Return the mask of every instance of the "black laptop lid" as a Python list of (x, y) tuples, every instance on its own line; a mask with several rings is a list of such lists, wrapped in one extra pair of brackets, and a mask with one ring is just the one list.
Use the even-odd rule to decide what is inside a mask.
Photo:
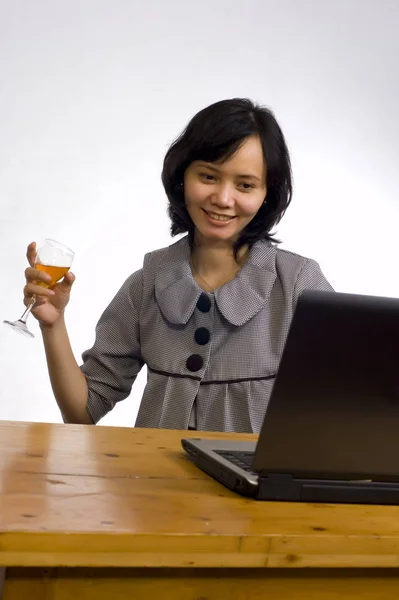
[(395, 299), (317, 291), (305, 291), (299, 298), (260, 436), (254, 461), (254, 470), (259, 471), (290, 473), (298, 476), (339, 477), (348, 479), (373, 478), (384, 480), (399, 480), (399, 300)]

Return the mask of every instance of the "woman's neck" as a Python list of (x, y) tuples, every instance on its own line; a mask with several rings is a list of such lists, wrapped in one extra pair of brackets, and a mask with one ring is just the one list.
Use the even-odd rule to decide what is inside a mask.
[(198, 285), (207, 291), (212, 291), (230, 281), (235, 277), (245, 262), (248, 256), (248, 246), (241, 247), (235, 258), (232, 244), (214, 244), (195, 240), (191, 257), (192, 268), (194, 277)]

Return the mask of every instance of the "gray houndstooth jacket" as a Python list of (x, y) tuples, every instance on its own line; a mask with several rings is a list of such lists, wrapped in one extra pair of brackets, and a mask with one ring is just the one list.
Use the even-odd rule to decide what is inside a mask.
[(280, 249), (265, 240), (255, 243), (244, 266), (234, 279), (211, 294), (203, 292), (193, 279), (189, 263), (190, 253), (187, 236), (168, 247), (145, 255), (143, 267), (128, 278), (98, 321), (94, 346), (83, 353), (82, 371), (87, 378), (89, 389), (87, 408), (93, 422), (98, 422), (117, 402), (126, 398), (141, 367), (146, 364), (148, 372), (147, 381), (135, 426), (184, 429), (191, 425), (203, 430), (258, 433), (261, 427), (298, 295), (305, 289), (332, 290), (316, 262)]

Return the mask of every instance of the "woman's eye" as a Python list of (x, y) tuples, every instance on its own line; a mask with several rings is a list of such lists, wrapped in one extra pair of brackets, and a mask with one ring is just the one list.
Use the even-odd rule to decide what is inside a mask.
[(247, 191), (249, 191), (254, 188), (254, 185), (252, 184), (247, 183), (243, 182), (244, 183), (238, 184), (240, 185), (242, 190)]
[(206, 181), (214, 181), (215, 179), (216, 178), (212, 175), (206, 173), (202, 173), (201, 172), (200, 177)]

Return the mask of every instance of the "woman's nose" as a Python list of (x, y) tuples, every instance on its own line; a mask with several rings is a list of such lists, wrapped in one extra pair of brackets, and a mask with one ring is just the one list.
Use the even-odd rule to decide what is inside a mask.
[(213, 204), (222, 207), (231, 207), (234, 203), (233, 190), (230, 186), (226, 185), (221, 185), (214, 192), (211, 199)]

